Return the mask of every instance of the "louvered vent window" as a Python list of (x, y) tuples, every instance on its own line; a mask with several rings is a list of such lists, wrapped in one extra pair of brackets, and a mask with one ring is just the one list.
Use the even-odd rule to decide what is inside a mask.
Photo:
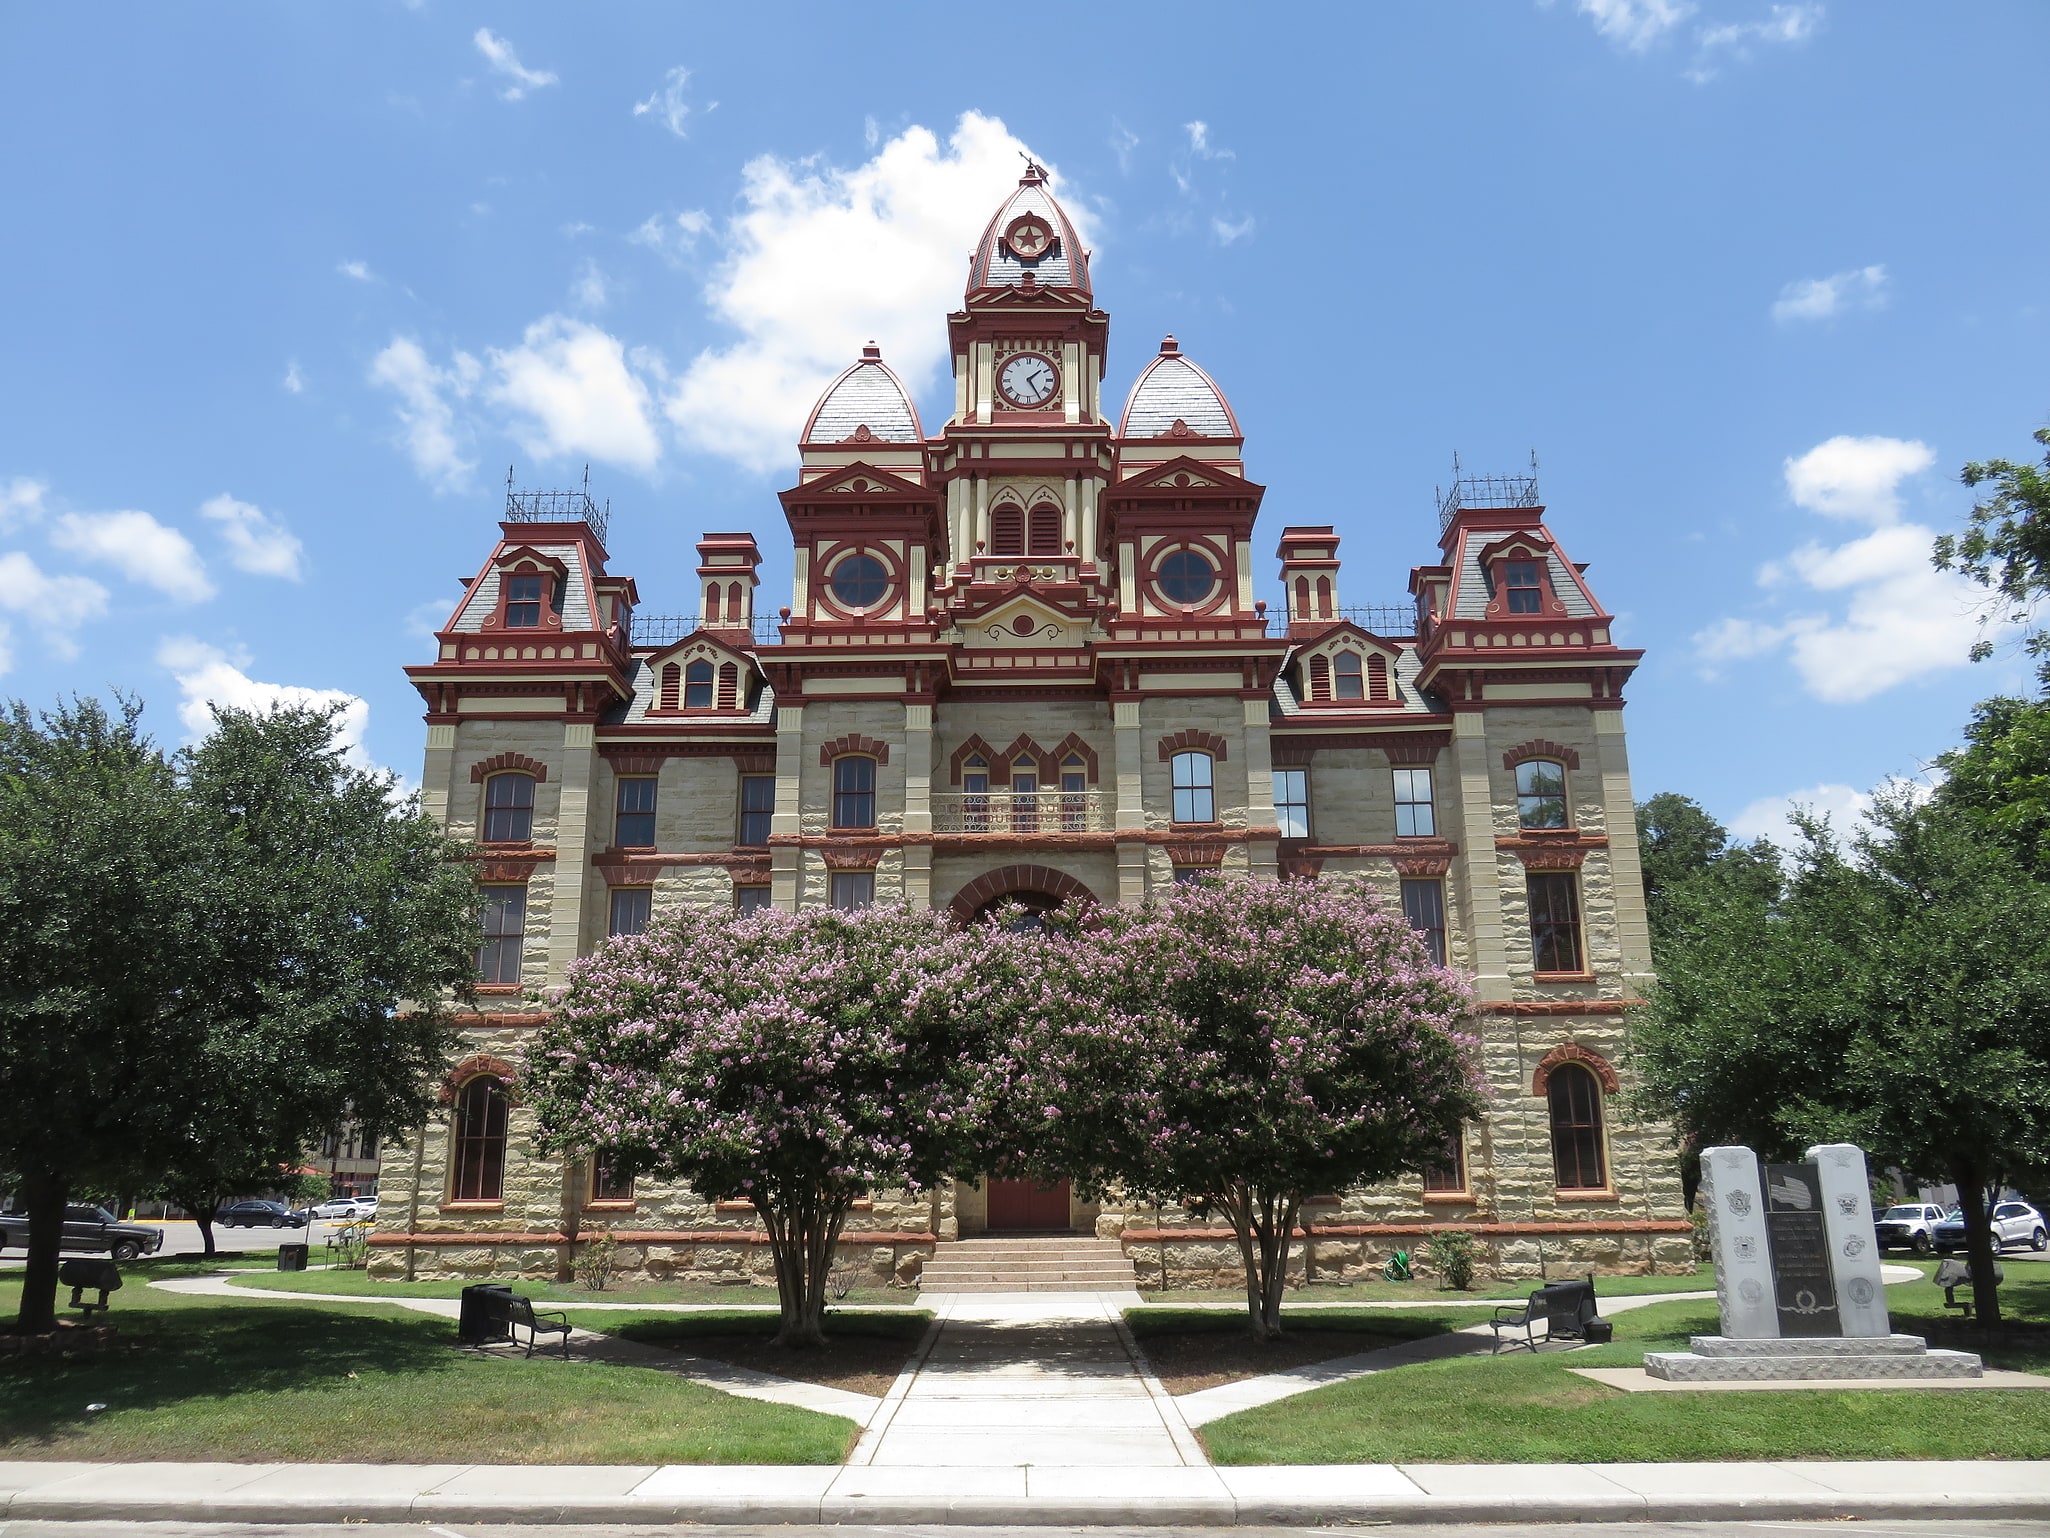
[(1024, 554), (1025, 515), (1023, 509), (1013, 506), (997, 508), (992, 516), (991, 554), (1002, 556), (1020, 556)]
[(1030, 553), (1035, 556), (1053, 556), (1061, 553), (1061, 511), (1057, 506), (1043, 504), (1033, 509), (1030, 516)]

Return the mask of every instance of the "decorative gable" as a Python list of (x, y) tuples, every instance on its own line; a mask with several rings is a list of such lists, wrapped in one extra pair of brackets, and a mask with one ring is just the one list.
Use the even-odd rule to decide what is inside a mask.
[(754, 658), (712, 633), (700, 629), (652, 655), (644, 663), (653, 682), (654, 697), (646, 712), (651, 718), (669, 716), (742, 715), (750, 708), (756, 669)]

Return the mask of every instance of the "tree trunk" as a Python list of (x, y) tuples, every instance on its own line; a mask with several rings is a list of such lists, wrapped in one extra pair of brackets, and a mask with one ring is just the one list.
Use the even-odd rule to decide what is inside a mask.
[(29, 1241), (21, 1289), (17, 1330), (24, 1335), (46, 1334), (56, 1327), (57, 1279), (68, 1190), (67, 1177), (54, 1171), (25, 1177), (23, 1191), (30, 1224)]
[(173, 1190), (168, 1194), (183, 1208), (199, 1228), (203, 1246), (202, 1255), (211, 1258), (217, 1253), (214, 1232), (214, 1221), (220, 1202), (220, 1194), (216, 1192), (189, 1190)]
[(1995, 1272), (1996, 1254), (1990, 1221), (1989, 1181), (1983, 1172), (1974, 1166), (1961, 1163), (1953, 1172), (1964, 1222), (1967, 1258), (1971, 1276), (1975, 1318), (1981, 1328), (1994, 1329), (2001, 1325), (2002, 1317)]
[(1212, 1199), (1231, 1216), (1245, 1269), (1250, 1331), (1255, 1339), (1264, 1342), (1278, 1339), (1282, 1336), (1280, 1306), (1286, 1283), (1286, 1269), (1291, 1240), (1301, 1201), (1301, 1194), (1260, 1191), (1239, 1183), (1228, 1192)]
[(823, 1315), (828, 1283), (841, 1229), (853, 1199), (851, 1195), (807, 1186), (769, 1196), (758, 1192), (756, 1199), (769, 1234), (779, 1294), (780, 1323), (774, 1344), (797, 1348), (824, 1347)]

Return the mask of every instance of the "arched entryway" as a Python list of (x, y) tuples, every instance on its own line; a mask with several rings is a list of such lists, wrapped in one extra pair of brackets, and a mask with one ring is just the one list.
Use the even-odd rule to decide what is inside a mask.
[(1072, 899), (1095, 904), (1100, 900), (1088, 885), (1072, 875), (1051, 867), (1017, 864), (992, 870), (961, 887), (949, 906), (956, 919), (965, 923), (985, 914), (1007, 901), (1019, 903), (1030, 912), (1046, 911)]

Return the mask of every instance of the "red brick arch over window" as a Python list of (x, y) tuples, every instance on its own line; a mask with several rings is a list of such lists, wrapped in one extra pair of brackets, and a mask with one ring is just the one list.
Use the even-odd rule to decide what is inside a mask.
[(1511, 748), (1503, 754), (1504, 769), (1514, 769), (1519, 763), (1535, 759), (1549, 759), (1561, 762), (1569, 769), (1576, 770), (1580, 768), (1579, 755), (1575, 749), (1543, 739), (1534, 739)]
[(1533, 1075), (1532, 1090), (1533, 1096), (1544, 1097), (1551, 1075), (1556, 1068), (1568, 1064), (1578, 1064), (1593, 1073), (1606, 1095), (1620, 1092), (1620, 1079), (1612, 1065), (1600, 1054), (1576, 1042), (1566, 1042), (1549, 1051), (1538, 1065)]
[(988, 902), (1013, 892), (1038, 892), (1066, 901), (1073, 899), (1091, 903), (1100, 901), (1093, 890), (1077, 878), (1054, 868), (1020, 864), (992, 870), (963, 887), (952, 900), (949, 909), (958, 921), (966, 923)]
[(1177, 753), (1192, 750), (1207, 752), (1220, 762), (1227, 758), (1227, 743), (1222, 736), (1199, 729), (1190, 728), (1162, 738), (1157, 746), (1161, 762), (1170, 761)]
[(480, 783), (492, 775), (500, 772), (515, 771), (531, 774), (537, 781), (546, 781), (548, 768), (540, 761), (516, 752), (507, 752), (471, 765), (470, 778), (473, 783)]
[(865, 755), (874, 757), (878, 763), (887, 764), (889, 757), (889, 746), (885, 743), (856, 733), (846, 735), (823, 744), (820, 750), (820, 765), (829, 768), (835, 758), (848, 755)]
[(517, 1096), (513, 1093), (517, 1075), (516, 1066), (488, 1054), (478, 1054), (465, 1059), (453, 1066), (446, 1075), (437, 1099), (442, 1106), (453, 1104), (463, 1085), (474, 1078), (491, 1076), (505, 1084), (509, 1103), (519, 1104)]

